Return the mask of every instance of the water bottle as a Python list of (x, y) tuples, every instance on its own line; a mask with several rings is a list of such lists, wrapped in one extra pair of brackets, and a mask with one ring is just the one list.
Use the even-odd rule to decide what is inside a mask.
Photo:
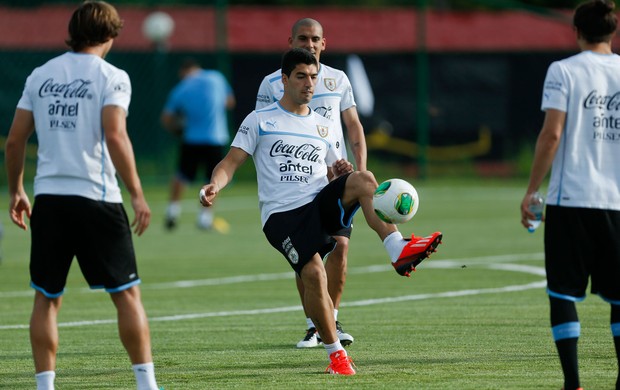
[(529, 211), (535, 215), (535, 220), (528, 219), (528, 223), (531, 225), (528, 229), (528, 232), (533, 233), (540, 225), (542, 221), (542, 217), (544, 208), (544, 197), (537, 191), (531, 195), (529, 203)]

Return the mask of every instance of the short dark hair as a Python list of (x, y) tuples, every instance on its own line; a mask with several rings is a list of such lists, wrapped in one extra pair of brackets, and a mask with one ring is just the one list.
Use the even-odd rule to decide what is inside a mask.
[(602, 0), (590, 0), (579, 5), (576, 9), (573, 20), (573, 24), (576, 29), (584, 40), (589, 43), (598, 43), (608, 41), (617, 29), (617, 17), (614, 11), (615, 5), (614, 1)]
[(312, 53), (305, 49), (301, 48), (295, 48), (288, 51), (283, 55), (281, 68), (282, 74), (285, 74), (290, 77), (292, 71), (296, 66), (300, 64), (313, 65), (318, 66), (316, 59)]
[(182, 61), (179, 67), (180, 72), (185, 72), (197, 67), (201, 67), (200, 63), (196, 58), (192, 57), (185, 57)]
[(85, 1), (75, 10), (70, 20), (68, 27), (69, 38), (65, 41), (67, 45), (71, 47), (73, 51), (80, 51), (87, 47), (94, 46), (104, 43), (113, 38), (117, 37), (123, 26), (123, 22), (120, 18), (116, 9), (111, 5), (104, 1)]
[(294, 39), (296, 36), (298, 31), (302, 26), (305, 27), (313, 27), (315, 26), (319, 28), (321, 32), (321, 36), (323, 33), (323, 28), (321, 24), (316, 20), (311, 18), (302, 18), (295, 22), (292, 27), (291, 36)]

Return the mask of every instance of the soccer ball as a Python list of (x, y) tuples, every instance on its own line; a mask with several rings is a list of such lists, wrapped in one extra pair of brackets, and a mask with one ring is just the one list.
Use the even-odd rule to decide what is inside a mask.
[(395, 224), (400, 224), (409, 221), (417, 212), (419, 205), (419, 200), (417, 192), (413, 186), (405, 180), (394, 178), (382, 182), (375, 191), (373, 197), (373, 208), (378, 217), (385, 222)]

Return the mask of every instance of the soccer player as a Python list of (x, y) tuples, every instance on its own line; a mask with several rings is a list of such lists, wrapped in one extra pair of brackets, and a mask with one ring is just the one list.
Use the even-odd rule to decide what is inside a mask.
[[(228, 145), (230, 141), (226, 111), (234, 108), (236, 101), (231, 87), (223, 74), (216, 70), (202, 69), (196, 59), (188, 58), (182, 64), (179, 70), (181, 80), (170, 93), (161, 115), (161, 122), (163, 127), (174, 134), (180, 134), (183, 139), (180, 148), (178, 170), (171, 183), (170, 200), (166, 212), (165, 227), (170, 230), (176, 226), (181, 212), (180, 200), (186, 184), (194, 181), (199, 167), (203, 168), (205, 177), (203, 183), (208, 182), (213, 168), (224, 156), (224, 145)], [(202, 208), (198, 214), (197, 223), (198, 228), (207, 230), (213, 227), (218, 228), (211, 210)]]
[(271, 245), (283, 255), (304, 283), (304, 300), (308, 314), (317, 328), (328, 354), (330, 361), (327, 371), (333, 374), (352, 375), (356, 373), (338, 337), (334, 317), (334, 307), (328, 293), (326, 271), (322, 258), (335, 247), (334, 232), (350, 225), (353, 216), (360, 206), (370, 227), (374, 229), (382, 240), (394, 266), (399, 274), (408, 276), (410, 271), (433, 252), (441, 241), (442, 234), (437, 232), (427, 237), (413, 237), (405, 241), (395, 225), (383, 223), (375, 214), (372, 205), (372, 196), (378, 185), (371, 171), (353, 171), (351, 163), (338, 157), (334, 150), (339, 135), (333, 132), (334, 122), (317, 114), (307, 106), (313, 95), (319, 69), (315, 57), (306, 49), (294, 48), (285, 53), (282, 60), (282, 79), (284, 94), (279, 101), (263, 109), (254, 111), (247, 116), (240, 126), (227, 155), (215, 168), (210, 183), (201, 189), (200, 201), (205, 206), (211, 206), (216, 196), (231, 180), (237, 169), (252, 155), (256, 167), (260, 208), (263, 231)]
[[(534, 216), (528, 209), (529, 198), (539, 187), (551, 169), (547, 200), (544, 237), (546, 270), (552, 332), (564, 377), (564, 389), (573, 390), (581, 387), (579, 376), (577, 346), (580, 333), (580, 325), (575, 302), (585, 299), (589, 279), (591, 279), (591, 292), (597, 294), (611, 305), (610, 325), (618, 361), (620, 365), (620, 214), (620, 154), (618, 150), (620, 130), (617, 124), (618, 106), (617, 98), (620, 88), (620, 57), (612, 52), (612, 41), (617, 29), (617, 18), (612, 1), (590, 0), (578, 6), (572, 19), (581, 53), (550, 64), (543, 87), (542, 108), (546, 114), (536, 145), (529, 183), (521, 205), (521, 224), (528, 228)], [(620, 388), (620, 372), (614, 388)]]
[[(333, 121), (331, 128), (337, 138), (334, 147), (338, 158), (348, 159), (342, 125), (343, 120), (347, 130), (347, 136), (357, 169), (363, 171), (367, 169), (367, 152), (363, 128), (358, 116), (350, 82), (345, 73), (341, 71), (320, 63), (320, 56), (326, 46), (326, 41), (323, 35), (323, 28), (319, 22), (310, 18), (299, 19), (293, 26), (289, 43), (290, 48), (304, 48), (311, 52), (316, 58), (319, 66), (314, 95), (309, 105), (315, 112)], [(327, 272), (329, 294), (333, 303), (338, 336), (342, 344), (346, 346), (354, 342), (354, 338), (343, 330), (338, 318), (339, 307), (346, 279), (347, 257), (352, 227), (347, 227), (334, 232), (334, 238), (337, 243), (336, 248), (328, 255), (325, 265)], [(260, 85), (256, 101), (256, 110), (261, 109), (281, 99), (283, 92), (281, 70), (277, 70), (264, 78)], [(296, 277), (297, 287), (306, 316), (307, 329), (304, 338), (296, 345), (299, 349), (320, 346), (321, 340), (315, 326), (305, 309), (304, 296), (304, 286), (301, 278)]]
[[(30, 336), (38, 390), (54, 389), (56, 358), (59, 342), (57, 321), (67, 277), (74, 255), (78, 260), (82, 273), (91, 288), (103, 288), (109, 293), (118, 313), (119, 335), (131, 361), (139, 390), (157, 390), (152, 359), (149, 325), (141, 300), (137, 268), (131, 234), (142, 235), (149, 225), (151, 212), (143, 193), (126, 127), (126, 118), (131, 95), (131, 84), (126, 72), (115, 67), (104, 60), (122, 27), (122, 21), (114, 7), (104, 1), (85, 1), (74, 12), (68, 24), (69, 37), (66, 42), (72, 49), (35, 69), (26, 80), (24, 91), (16, 109), (5, 147), (5, 156), (10, 199), (9, 210), (11, 221), (27, 231), (24, 213), (31, 221), (30, 285), (35, 289), (34, 305), (30, 322)], [(34, 189), (35, 201), (32, 209), (23, 185), (26, 142), (35, 130), (38, 138), (38, 157)], [(117, 171), (130, 194), (135, 217), (130, 227), (122, 202), (121, 192), (115, 176)]]

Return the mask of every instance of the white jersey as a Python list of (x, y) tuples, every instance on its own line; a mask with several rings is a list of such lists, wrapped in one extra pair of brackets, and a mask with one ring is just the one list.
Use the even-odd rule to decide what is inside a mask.
[(310, 115), (300, 116), (287, 111), (277, 102), (263, 109), (254, 111), (247, 116), (239, 128), (231, 146), (242, 149), (253, 157), (257, 175), (259, 205), (263, 227), (271, 213), (292, 210), (311, 202), (319, 191), (328, 184), (327, 167), (332, 165), (337, 159), (333, 146), (335, 142), (333, 131), (333, 122), (310, 110)]
[[(341, 118), (340, 113), (356, 105), (354, 99), (351, 84), (348, 78), (344, 72), (320, 63), (320, 65), (313, 97), (309, 105), (317, 113), (333, 121), (333, 131), (337, 136), (338, 143), (335, 146), (337, 155), (343, 159), (348, 159)], [(281, 69), (265, 77), (261, 83), (257, 96), (256, 103), (256, 109), (263, 108), (281, 99), (284, 92), (281, 73)]]
[(18, 108), (33, 112), (38, 142), (38, 159), (34, 187), (35, 196), (41, 194), (76, 195), (99, 201), (118, 203), (123, 202), (116, 177), (116, 171), (113, 165), (106, 145), (101, 114), (103, 106), (114, 105), (121, 107), (127, 112), (131, 96), (131, 87), (129, 78), (126, 72), (111, 65), (96, 55), (67, 52), (36, 68), (27, 79), (22, 96), (18, 103)]
[(567, 113), (565, 126), (553, 164), (548, 192), (547, 203), (553, 205), (614, 210), (620, 210), (620, 55), (601, 55), (590, 51), (584, 52), (551, 64), (548, 70), (543, 90), (542, 109), (556, 109)]

